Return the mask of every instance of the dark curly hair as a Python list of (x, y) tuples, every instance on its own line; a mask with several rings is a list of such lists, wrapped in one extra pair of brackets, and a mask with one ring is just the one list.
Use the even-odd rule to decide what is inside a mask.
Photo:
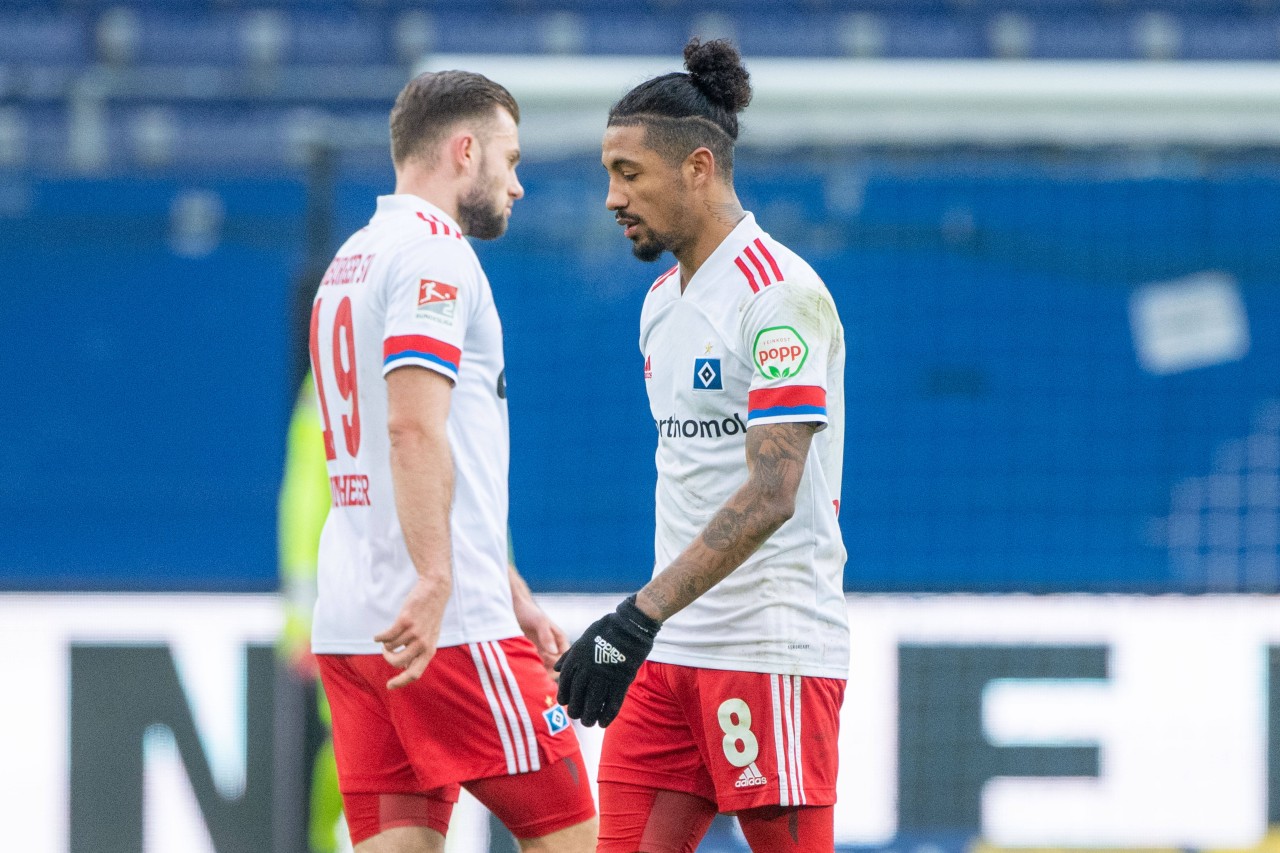
[(732, 178), (733, 148), (739, 134), (738, 113), (748, 105), (752, 96), (749, 75), (736, 48), (727, 40), (701, 41), (695, 37), (684, 48), (686, 72), (674, 72), (651, 79), (635, 87), (611, 108), (608, 119), (608, 126), (645, 126), (646, 144), (663, 155), (669, 162), (678, 163), (699, 147), (706, 147), (712, 152), (726, 179)]

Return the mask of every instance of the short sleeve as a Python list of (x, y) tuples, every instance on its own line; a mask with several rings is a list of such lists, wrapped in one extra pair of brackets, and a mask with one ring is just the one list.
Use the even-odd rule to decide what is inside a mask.
[(440, 373), (456, 383), (467, 329), (475, 305), (482, 295), (478, 263), (469, 246), (462, 240), (449, 237), (436, 237), (414, 242), (402, 251), (386, 282), (386, 307), (383, 348), (383, 376), (399, 367), (411, 365), (424, 367)]
[(751, 297), (744, 311), (741, 324), (742, 344), (752, 363), (752, 374), (748, 395), (748, 427), (776, 423), (816, 423), (823, 429), (828, 421), (826, 402), (829, 358), (837, 339), (839, 326), (834, 307), (824, 289), (787, 282), (776, 284)]

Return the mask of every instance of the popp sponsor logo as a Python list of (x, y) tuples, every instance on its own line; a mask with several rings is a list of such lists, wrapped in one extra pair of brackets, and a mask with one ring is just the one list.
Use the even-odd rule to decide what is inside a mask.
[(808, 345), (794, 328), (787, 326), (765, 328), (757, 335), (753, 349), (753, 356), (756, 367), (763, 376), (770, 379), (790, 377), (799, 373), (808, 355)]

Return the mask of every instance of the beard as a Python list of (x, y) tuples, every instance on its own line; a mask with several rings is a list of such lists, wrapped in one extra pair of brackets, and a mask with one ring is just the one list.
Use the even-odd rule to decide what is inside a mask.
[(664, 241), (657, 235), (653, 235), (648, 239), (638, 239), (632, 243), (632, 252), (635, 257), (644, 262), (653, 262), (658, 260), (668, 248)]
[(458, 219), (464, 233), (469, 236), (484, 240), (496, 239), (505, 233), (508, 223), (505, 214), (505, 198), (500, 198), (499, 189), (502, 183), (501, 177), (489, 180), (482, 177), (458, 200)]
[(646, 228), (642, 233), (632, 239), (632, 253), (638, 259), (644, 262), (652, 262), (657, 260), (667, 251), (674, 253), (683, 246), (686, 241), (681, 241), (675, 234), (657, 232)]

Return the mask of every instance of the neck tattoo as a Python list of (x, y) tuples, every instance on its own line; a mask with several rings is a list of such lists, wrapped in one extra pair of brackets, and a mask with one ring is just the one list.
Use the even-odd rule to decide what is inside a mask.
[(739, 203), (735, 202), (707, 202), (706, 207), (714, 219), (722, 223), (735, 226), (745, 215)]

